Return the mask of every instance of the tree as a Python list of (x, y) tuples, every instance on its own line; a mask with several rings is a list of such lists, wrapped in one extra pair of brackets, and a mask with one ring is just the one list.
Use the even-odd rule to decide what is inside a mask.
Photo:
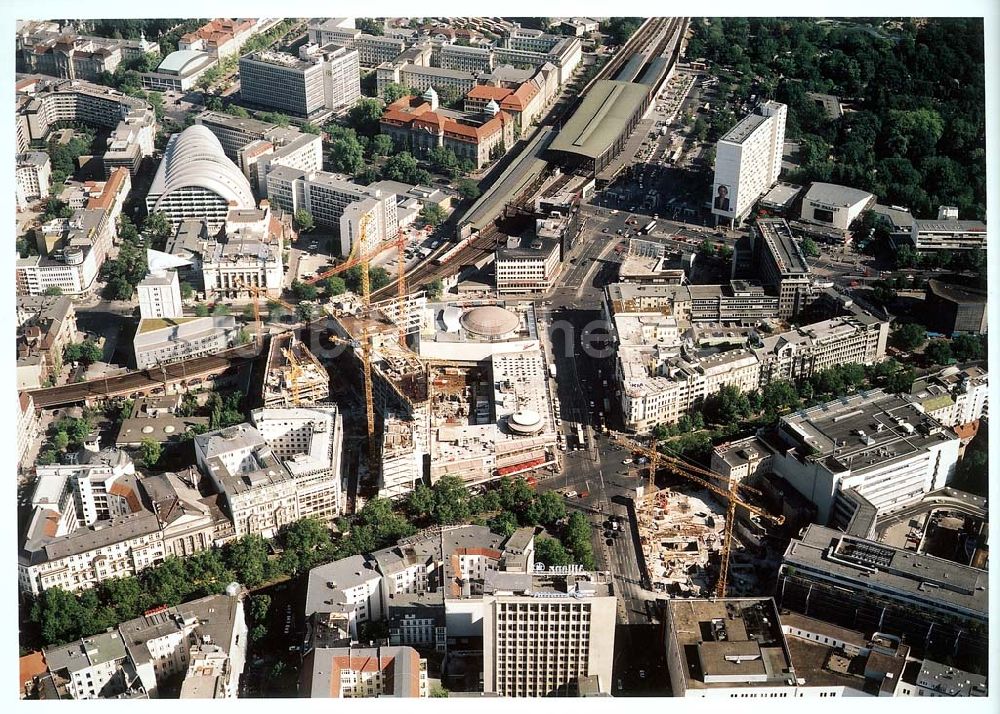
[(61, 288), (57, 286), (48, 286), (42, 295), (49, 296), (60, 296), (64, 293)]
[(885, 390), (890, 393), (899, 394), (909, 393), (912, 387), (912, 384), (915, 378), (915, 370), (911, 367), (907, 367), (890, 374), (886, 381)]
[(181, 282), (179, 287), (182, 299), (186, 300), (190, 300), (194, 294), (194, 290), (191, 284), (185, 282)]
[(303, 133), (307, 133), (315, 135), (321, 135), (322, 131), (321, 127), (318, 126), (310, 122), (306, 122), (299, 128)]
[(431, 688), (430, 697), (433, 698), (448, 698), (450, 695), (450, 691), (442, 685), (436, 684)]
[(369, 152), (372, 157), (389, 156), (393, 150), (393, 142), (391, 136), (384, 134), (377, 134), (369, 144)]
[(406, 511), (411, 517), (417, 520), (423, 520), (428, 518), (432, 513), (434, 509), (435, 503), (434, 493), (431, 488), (421, 482), (408, 496), (404, 503)]
[(519, 525), (516, 515), (507, 511), (503, 511), (487, 523), (490, 530), (501, 535), (505, 538), (509, 538), (517, 529)]
[(302, 282), (297, 280), (292, 283), (291, 289), (293, 293), (298, 300), (315, 300), (318, 295), (318, 288), (313, 284)]
[(818, 246), (813, 239), (807, 237), (803, 239), (801, 246), (802, 252), (808, 257), (819, 257), (820, 251)]
[(352, 131), (352, 134), (343, 134), (332, 140), (330, 146), (330, 158), (335, 169), (349, 174), (355, 174), (364, 168), (364, 148)]
[(969, 361), (982, 359), (986, 354), (986, 345), (982, 335), (961, 334), (955, 336), (952, 340), (951, 349), (953, 356), (960, 361)]
[(226, 564), (234, 571), (241, 583), (249, 587), (254, 587), (265, 581), (268, 575), (268, 545), (260, 535), (248, 535), (228, 545), (224, 554)]
[(728, 424), (735, 423), (749, 416), (751, 410), (747, 395), (740, 391), (738, 387), (731, 385), (725, 385), (717, 393), (706, 399), (705, 411), (711, 420), (718, 424)]
[(477, 183), (470, 179), (458, 179), (457, 185), (457, 189), (462, 198), (466, 200), (475, 200), (482, 194)]
[(538, 523), (542, 525), (549, 526), (566, 516), (566, 508), (564, 500), (555, 492), (550, 491), (537, 495), (535, 502)]
[(445, 219), (445, 212), (438, 204), (426, 204), (420, 212), (420, 217), (430, 226), (436, 227), (442, 223)]
[(444, 287), (443, 282), (440, 278), (436, 278), (425, 285), (425, 291), (431, 300), (439, 300), (443, 293)]
[(379, 124), (383, 111), (384, 104), (381, 100), (374, 98), (362, 98), (352, 107), (348, 114), (348, 120), (358, 133), (367, 136), (373, 136), (378, 132)]
[(143, 230), (157, 238), (164, 239), (173, 234), (173, 228), (165, 213), (158, 211), (148, 215), (143, 223)]
[(138, 455), (139, 460), (146, 469), (152, 468), (159, 461), (162, 451), (161, 444), (151, 439), (143, 439), (140, 444)]
[(461, 478), (454, 476), (444, 476), (432, 488), (434, 499), (434, 505), (431, 516), (433, 523), (445, 525), (459, 523), (471, 517), (471, 509), (469, 503), (469, 492)]
[(418, 168), (416, 159), (409, 152), (401, 152), (390, 157), (383, 166), (382, 173), (383, 179), (399, 181), (409, 183), (419, 183), (419, 181), (411, 181), (417, 174)]
[(698, 254), (703, 257), (710, 257), (714, 255), (715, 251), (714, 247), (712, 243), (706, 239), (701, 242), (698, 247)]
[(366, 34), (380, 36), (384, 34), (383, 25), (379, 20), (372, 18), (357, 18), (355, 21), (355, 26)]
[(211, 313), (212, 315), (219, 316), (229, 315), (231, 313), (231, 309), (228, 304), (219, 302), (214, 304)]
[(894, 330), (891, 336), (891, 341), (894, 346), (903, 351), (910, 352), (920, 348), (926, 341), (927, 337), (926, 330), (923, 326), (916, 323), (907, 323)]
[(293, 220), (296, 230), (303, 232), (309, 232), (313, 230), (315, 226), (314, 220), (312, 215), (307, 209), (297, 209), (293, 216)]
[(337, 296), (343, 294), (346, 290), (346, 283), (343, 277), (338, 275), (334, 275), (326, 278), (320, 283), (328, 296)]
[(547, 537), (540, 537), (535, 540), (535, 562), (543, 564), (547, 567), (562, 566), (573, 564), (572, 557), (560, 541)]
[(382, 94), (387, 105), (390, 104), (405, 96), (410, 94), (409, 90), (405, 87), (397, 83), (389, 83), (384, 88)]
[(195, 305), (194, 311), (196, 316), (200, 317), (204, 317), (209, 316), (210, 312), (209, 307), (203, 303), (199, 303)]
[(925, 356), (933, 361), (936, 365), (947, 365), (953, 360), (951, 346), (947, 340), (935, 340), (929, 343), (924, 351)]
[(95, 342), (91, 340), (85, 340), (80, 346), (80, 352), (79, 361), (87, 365), (92, 364), (100, 360), (103, 355), (103, 349)]

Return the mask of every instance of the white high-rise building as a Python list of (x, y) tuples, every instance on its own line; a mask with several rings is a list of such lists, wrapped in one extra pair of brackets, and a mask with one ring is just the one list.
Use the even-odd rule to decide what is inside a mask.
[(176, 271), (157, 271), (149, 273), (137, 286), (141, 318), (174, 318), (183, 316), (182, 302), (178, 276)]
[(769, 101), (760, 105), (722, 137), (717, 144), (712, 197), (712, 212), (720, 219), (727, 219), (737, 224), (744, 220), (758, 199), (766, 193), (777, 181), (781, 167), (787, 106), (777, 102)]

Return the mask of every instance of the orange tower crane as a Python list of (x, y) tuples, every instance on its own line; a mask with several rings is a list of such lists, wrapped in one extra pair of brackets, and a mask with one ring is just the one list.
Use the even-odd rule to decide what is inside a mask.
[[(650, 459), (650, 482), (652, 486), (656, 466), (659, 462), (670, 471), (700, 485), (726, 500), (727, 510), (722, 541), (720, 571), (716, 587), (716, 596), (725, 598), (734, 526), (737, 506), (743, 507), (748, 511), (777, 525), (784, 523), (784, 516), (775, 516), (745, 501), (740, 497), (739, 490), (759, 494), (757, 490), (710, 470), (695, 465), (675, 456), (661, 453), (656, 440), (649, 447), (627, 437), (613, 436), (613, 440), (623, 446), (645, 455)], [(723, 485), (717, 485), (706, 478), (718, 479)]]

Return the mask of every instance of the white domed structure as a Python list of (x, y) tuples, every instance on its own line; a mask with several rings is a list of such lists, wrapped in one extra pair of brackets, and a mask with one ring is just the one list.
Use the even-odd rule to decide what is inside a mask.
[(222, 226), (230, 209), (253, 209), (256, 205), (249, 182), (236, 165), (226, 157), (219, 141), (211, 131), (200, 125), (194, 125), (171, 137), (146, 199), (148, 212), (162, 211), (174, 225), (185, 220), (206, 220), (211, 231)]
[(507, 419), (507, 425), (511, 432), (518, 434), (525, 435), (535, 434), (542, 430), (544, 422), (538, 412), (530, 409), (524, 409), (511, 414)]
[(516, 333), (520, 326), (520, 319), (516, 314), (502, 307), (493, 305), (476, 307), (469, 310), (463, 314), (460, 320), (462, 326), (471, 336), (491, 341), (499, 341), (507, 338)]

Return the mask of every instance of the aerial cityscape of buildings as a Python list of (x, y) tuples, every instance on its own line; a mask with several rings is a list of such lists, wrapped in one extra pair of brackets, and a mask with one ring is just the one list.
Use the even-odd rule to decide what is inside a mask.
[[(339, 18), (17, 21), (15, 86), (17, 568), (21, 699), (655, 696), (701, 698), (988, 697), (988, 373), (982, 41), (980, 19), (791, 20), (805, 50), (768, 18)], [(847, 32), (906, 86), (889, 91), (877, 61), (838, 70)], [(939, 47), (941, 35), (955, 39), (956, 66), (941, 68), (891, 47)], [(764, 38), (772, 52), (725, 52)], [(959, 106), (943, 81), (968, 90)]]

